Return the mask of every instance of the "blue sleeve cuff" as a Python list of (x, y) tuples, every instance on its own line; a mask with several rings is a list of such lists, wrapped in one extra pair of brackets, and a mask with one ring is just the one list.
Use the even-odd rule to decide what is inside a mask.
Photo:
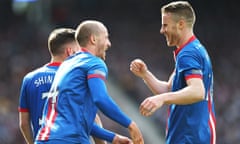
[(107, 140), (105, 141), (112, 142), (115, 136), (115, 135), (114, 133), (99, 126), (98, 126), (95, 122), (91, 131), (91, 135), (100, 139)]

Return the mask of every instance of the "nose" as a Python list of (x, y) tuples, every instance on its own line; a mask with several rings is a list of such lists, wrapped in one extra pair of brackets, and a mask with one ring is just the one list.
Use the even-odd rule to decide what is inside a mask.
[(164, 32), (163, 28), (161, 26), (160, 31), (160, 33), (163, 34)]
[(109, 39), (108, 41), (108, 48), (112, 47), (111, 46), (111, 43)]

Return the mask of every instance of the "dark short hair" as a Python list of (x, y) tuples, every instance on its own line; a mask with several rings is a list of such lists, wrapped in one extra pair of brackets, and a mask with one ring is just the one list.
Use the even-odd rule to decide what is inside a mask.
[(194, 25), (196, 17), (195, 19), (195, 13), (190, 3), (186, 1), (175, 1), (170, 3), (166, 5), (165, 5), (161, 8), (161, 12), (164, 13), (171, 13), (175, 16), (176, 20), (178, 20), (182, 18), (185, 19), (188, 24), (193, 25)]
[(51, 55), (55, 56), (56, 55), (60, 55), (64, 53), (64, 50), (62, 46), (67, 43), (75, 41), (75, 30), (70, 28), (60, 28), (53, 30), (50, 34), (48, 40), (48, 47), (51, 54)]

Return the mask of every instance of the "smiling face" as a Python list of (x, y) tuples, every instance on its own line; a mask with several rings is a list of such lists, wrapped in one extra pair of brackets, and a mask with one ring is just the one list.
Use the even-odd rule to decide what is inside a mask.
[(109, 39), (109, 36), (108, 31), (105, 25), (102, 23), (98, 21), (92, 20), (88, 20), (83, 22), (77, 28), (75, 37), (78, 42), (79, 45), (83, 48), (85, 48), (94, 55), (104, 60), (106, 59), (106, 51), (111, 47), (111, 43)]
[(163, 6), (161, 9), (162, 19), (162, 26), (160, 30), (160, 33), (164, 35), (166, 39), (167, 43), (167, 45), (172, 47), (173, 46), (179, 47), (187, 41), (193, 34), (193, 28), (195, 21), (195, 13), (192, 7), (189, 2), (183, 1), (175, 1)]
[(97, 56), (104, 60), (106, 59), (106, 51), (111, 47), (111, 43), (109, 39), (109, 35), (107, 29), (104, 27), (103, 27), (101, 32), (100, 34), (96, 36), (96, 56)]
[(162, 16), (162, 25), (160, 31), (160, 33), (164, 35), (166, 39), (168, 47), (169, 46), (177, 46), (179, 43), (181, 35), (181, 25), (180, 21), (178, 21), (174, 20), (172, 13), (163, 13)]

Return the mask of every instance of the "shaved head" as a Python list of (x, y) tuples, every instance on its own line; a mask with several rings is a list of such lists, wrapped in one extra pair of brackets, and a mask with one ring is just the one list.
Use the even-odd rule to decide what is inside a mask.
[(86, 21), (85, 21), (79, 24), (79, 25), (76, 30), (75, 38), (78, 42), (80, 46), (85, 47), (91, 35), (95, 35), (98, 36), (102, 33), (107, 30), (105, 26), (100, 22), (93, 20), (88, 20)]

